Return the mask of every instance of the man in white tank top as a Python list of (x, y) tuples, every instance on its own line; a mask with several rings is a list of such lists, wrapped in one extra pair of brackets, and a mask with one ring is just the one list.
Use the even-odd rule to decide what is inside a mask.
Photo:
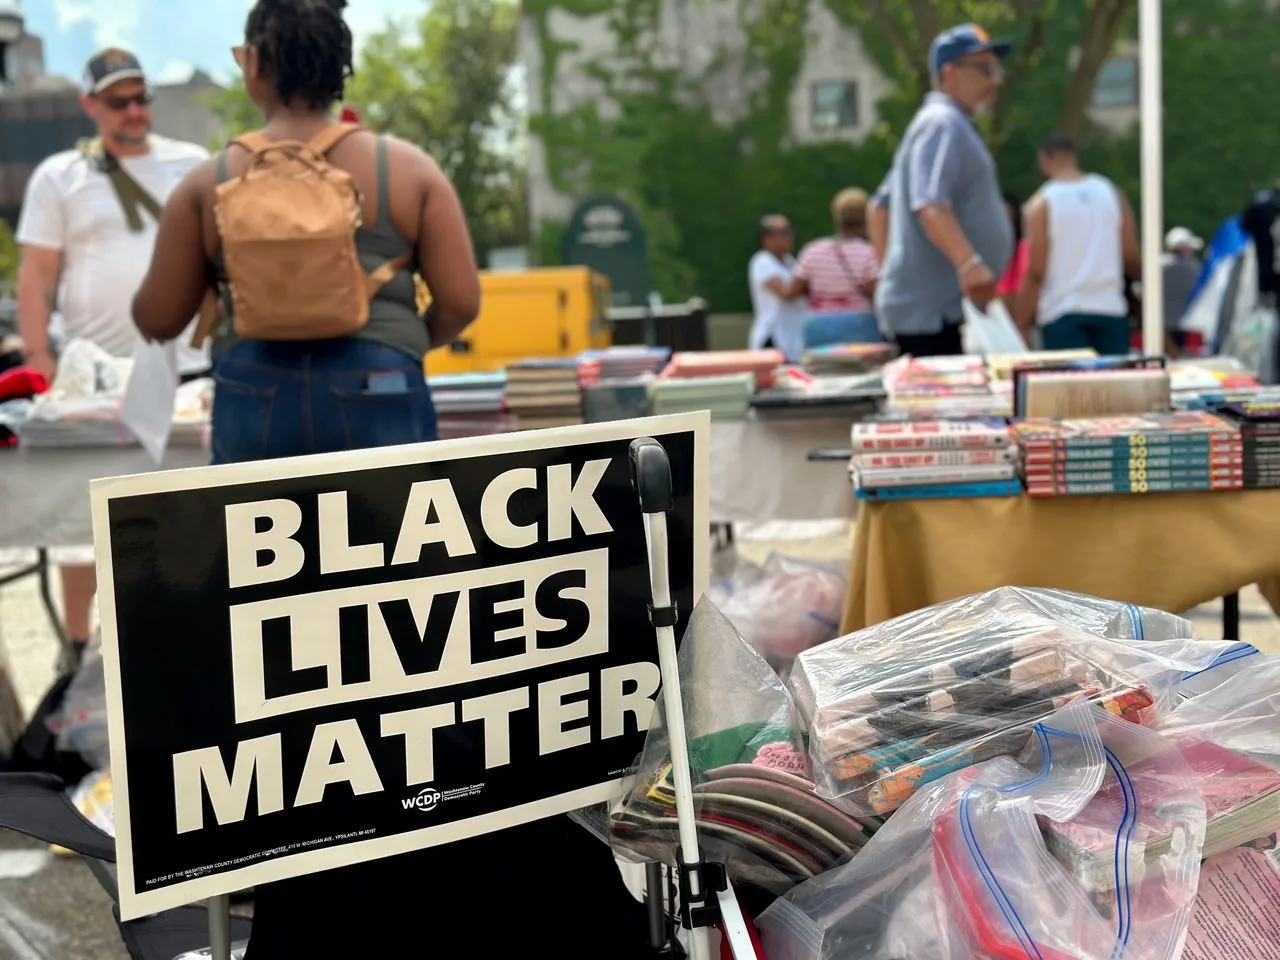
[(1141, 255), (1135, 218), (1128, 200), (1112, 182), (1101, 176), (1080, 171), (1074, 141), (1057, 133), (1046, 140), (1039, 154), (1039, 165), (1048, 180), (1024, 208), (1024, 229), (1028, 245), (1028, 269), (1023, 287), (1013, 312), (1025, 332), (1035, 323), (1041, 327), (1044, 349), (1077, 349), (1091, 347), (1101, 355), (1127, 355), (1130, 339), (1124, 275), (1141, 276)]

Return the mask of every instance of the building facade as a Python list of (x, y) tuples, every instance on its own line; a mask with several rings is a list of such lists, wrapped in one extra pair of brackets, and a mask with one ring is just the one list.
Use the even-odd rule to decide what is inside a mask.
[[(753, 30), (768, 18), (762, 0), (652, 0), (653, 14), (647, 25), (644, 53), (648, 66), (669, 70), (680, 77), (681, 97), (700, 100), (716, 122), (727, 125), (743, 118), (770, 77), (753, 65)], [(606, 76), (615, 64), (636, 56), (636, 39), (630, 27), (620, 28), (615, 3), (575, 4), (574, 9), (599, 11), (579, 14), (565, 6), (526, 3), (521, 25), (520, 54), (525, 71), (529, 117), (564, 117), (588, 107), (604, 119), (614, 119), (620, 109)], [(891, 81), (868, 51), (858, 31), (842, 23), (824, 3), (806, 3), (803, 54), (789, 93), (787, 143), (796, 145), (835, 140), (857, 143), (873, 133), (880, 121), (876, 106), (891, 92)], [(534, 120), (529, 139), (529, 198), (531, 226), (535, 235), (543, 222), (566, 220), (583, 191), (571, 176), (553, 175), (554, 162)], [(1127, 44), (1103, 66), (1095, 92), (1090, 118), (1106, 129), (1122, 134), (1138, 119), (1137, 52)]]

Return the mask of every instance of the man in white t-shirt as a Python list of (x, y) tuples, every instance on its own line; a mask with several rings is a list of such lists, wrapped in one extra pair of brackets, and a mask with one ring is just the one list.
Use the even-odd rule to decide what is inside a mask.
[(748, 274), (749, 288), (754, 316), (749, 338), (750, 349), (775, 348), (783, 352), (789, 361), (799, 361), (803, 348), (803, 323), (806, 310), (801, 285), (795, 282), (796, 261), (792, 255), (794, 234), (787, 218), (780, 215), (769, 215), (761, 220), (758, 232), (761, 249), (750, 259)]
[[(53, 379), (57, 362), (50, 345), (50, 320), (55, 310), (62, 316), (64, 341), (87, 339), (115, 356), (130, 357), (141, 340), (131, 318), (131, 301), (150, 264), (158, 226), (155, 206), (162, 206), (184, 175), (210, 155), (204, 147), (151, 135), (150, 94), (138, 59), (126, 51), (108, 48), (88, 60), (83, 78), (82, 107), (98, 128), (94, 147), (53, 154), (37, 167), (28, 184), (16, 234), (22, 253), (18, 278), (18, 316), (26, 363)], [(90, 609), (96, 587), (93, 566), (62, 567), (65, 627), (77, 653), (90, 635)], [(180, 359), (184, 374), (209, 368), (208, 353), (187, 348)], [(129, 187), (123, 178), (112, 179), (113, 166), (123, 171), (142, 193)]]

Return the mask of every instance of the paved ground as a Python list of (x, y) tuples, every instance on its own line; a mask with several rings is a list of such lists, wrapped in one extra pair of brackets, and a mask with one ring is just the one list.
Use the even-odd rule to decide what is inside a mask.
[[(79, 858), (52, 857), (45, 846), (0, 830), (0, 960), (128, 960), (112, 919), (110, 900)], [(57, 651), (37, 591), (34, 578), (0, 590), (0, 646), (8, 660), (17, 693), (26, 711), (30, 711), (53, 679)], [(770, 524), (739, 531), (739, 551), (744, 555), (760, 561), (771, 549), (788, 554), (847, 561), (850, 545), (847, 532), (839, 525)], [(1280, 652), (1280, 622), (1254, 587), (1242, 592), (1242, 638), (1272, 652)], [(1221, 635), (1220, 603), (1212, 603), (1190, 611), (1198, 635), (1209, 638)], [(0, 554), (0, 574), (22, 560), (24, 555)]]

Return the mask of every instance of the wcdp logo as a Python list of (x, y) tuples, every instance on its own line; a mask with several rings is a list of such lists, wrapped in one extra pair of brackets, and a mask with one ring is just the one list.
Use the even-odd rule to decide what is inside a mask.
[(415, 795), (401, 800), (403, 809), (430, 812), (442, 803), (447, 801), (480, 795), (486, 785), (483, 783), (460, 787), (446, 789), (442, 791), (430, 786), (424, 788)]
[(424, 812), (430, 812), (438, 806), (442, 798), (441, 792), (431, 787), (426, 787), (414, 796), (402, 800), (403, 807), (406, 811), (412, 809)]

